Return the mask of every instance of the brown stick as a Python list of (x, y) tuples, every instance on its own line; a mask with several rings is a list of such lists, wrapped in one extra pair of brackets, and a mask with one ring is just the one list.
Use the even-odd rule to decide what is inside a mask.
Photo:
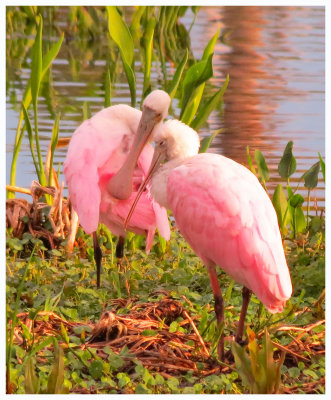
[(183, 313), (185, 316), (189, 321), (201, 344), (203, 348), (204, 352), (207, 356), (207, 357), (211, 357), (210, 356), (208, 349), (206, 347), (205, 343), (198, 330), (194, 322), (190, 316), (187, 312), (188, 311), (184, 310)]

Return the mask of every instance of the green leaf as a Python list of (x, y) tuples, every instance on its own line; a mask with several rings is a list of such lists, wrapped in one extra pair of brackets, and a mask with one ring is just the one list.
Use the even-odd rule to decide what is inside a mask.
[(144, 45), (145, 64), (144, 69), (143, 95), (143, 98), (147, 95), (150, 90), (150, 79), (152, 59), (153, 49), (153, 39), (155, 26), (156, 22), (155, 18), (150, 18), (152, 19), (149, 19), (146, 27), (145, 28), (145, 32), (143, 41)]
[(94, 379), (99, 379), (102, 377), (103, 371), (103, 364), (101, 360), (96, 360), (92, 361), (89, 368), (89, 372)]
[(304, 199), (300, 194), (296, 194), (292, 196), (289, 201), (290, 201), (290, 205), (294, 208), (301, 207), (304, 201)]
[(126, 74), (129, 85), (131, 98), (131, 104), (134, 108), (136, 100), (136, 87), (135, 76), (133, 71), (134, 53), (134, 45), (132, 37), (130, 32), (127, 26), (118, 12), (116, 6), (107, 6), (108, 18), (108, 26), (110, 35), (118, 46), (119, 47), (124, 69)]
[(55, 150), (58, 142), (59, 130), (60, 113), (58, 113), (55, 120), (53, 127), (51, 141), (51, 154), (49, 170), (48, 184), (52, 187), (53, 181), (52, 183), (53, 171), (53, 162)]
[(118, 46), (120, 50), (122, 58), (131, 66), (133, 65), (134, 55), (134, 45), (132, 37), (130, 32), (128, 28), (118, 11), (116, 6), (107, 6), (108, 18), (108, 26), (110, 35), (115, 42)]
[(52, 369), (48, 379), (47, 390), (47, 394), (60, 394), (63, 392), (64, 374), (64, 363), (63, 348), (57, 344), (56, 339), (54, 339), (54, 360)]
[(180, 81), (186, 64), (188, 59), (188, 49), (185, 49), (185, 53), (177, 68), (172, 80), (169, 86), (168, 92), (171, 98), (172, 99), (173, 99), (175, 95)]
[(318, 176), (320, 169), (320, 161), (316, 162), (311, 168), (302, 175), (301, 179), (304, 178), (304, 186), (309, 189), (312, 189), (316, 187), (318, 183)]
[(66, 344), (69, 345), (69, 337), (67, 332), (62, 322), (61, 323), (61, 334)]
[(38, 99), (38, 95), (40, 86), (42, 69), (42, 33), (43, 21), (41, 15), (39, 17), (39, 23), (35, 40), (34, 44), (32, 48), (32, 54), (31, 77), (31, 87), (32, 101), (36, 106)]
[(190, 126), (191, 122), (197, 111), (199, 107), (204, 90), (205, 86), (205, 83), (201, 84), (201, 85), (194, 89), (192, 93), (188, 103), (185, 108), (185, 110), (181, 118), (182, 122)]
[(255, 168), (252, 162), (252, 160), (250, 154), (250, 149), (248, 145), (246, 147), (246, 153), (249, 166), (251, 172), (255, 175), (257, 175)]
[(288, 178), (295, 172), (296, 168), (296, 160), (292, 153), (293, 146), (293, 142), (291, 141), (287, 143), (287, 144), (282, 157), (278, 166), (278, 170), (279, 174), (282, 178)]
[(159, 333), (158, 332), (152, 329), (145, 329), (145, 330), (141, 332), (142, 337), (143, 336), (147, 336), (147, 337), (151, 336), (155, 336)]
[(325, 184), (325, 163), (323, 159), (322, 158), (320, 153), (318, 153), (320, 161), (321, 170), (323, 175), (323, 180)]
[(108, 354), (108, 359), (110, 366), (111, 370), (116, 370), (120, 368), (124, 365), (124, 361), (122, 357), (111, 351)]
[(29, 357), (31, 357), (35, 355), (37, 353), (44, 348), (50, 346), (53, 342), (53, 337), (47, 337), (46, 339), (38, 343), (37, 345), (33, 346), (33, 347), (29, 355)]
[(295, 227), (297, 228), (295, 229), (296, 233), (304, 232), (306, 228), (306, 220), (303, 211), (301, 207), (298, 207), (294, 209)]
[(237, 371), (241, 378), (244, 385), (249, 387), (253, 386), (254, 382), (254, 378), (251, 367), (251, 363), (249, 357), (245, 351), (245, 349), (235, 342), (232, 342), (231, 348), (235, 361), (235, 363)]
[(26, 109), (24, 105), (24, 103), (22, 103), (22, 108), (25, 121), (25, 125), (27, 130), (30, 148), (31, 155), (33, 160), (37, 176), (38, 176), (39, 181), (41, 180), (40, 173), (40, 172), (36, 158), (34, 147), (34, 137), (32, 128), (29, 116)]
[(218, 130), (213, 131), (212, 135), (209, 136), (202, 139), (200, 146), (199, 154), (200, 153), (205, 153), (209, 148), (212, 142), (216, 135), (222, 131), (222, 129), (218, 129)]
[(192, 92), (211, 77), (213, 76), (212, 59), (213, 54), (211, 54), (207, 60), (203, 60), (192, 65), (187, 71), (184, 78), (183, 83), (183, 87), (182, 106), (180, 118), (181, 120), (184, 113), (186, 107), (188, 103), (192, 96)]
[(40, 381), (38, 376), (37, 378), (35, 371), (34, 360), (30, 357), (29, 357), (26, 362), (25, 367), (25, 378), (24, 385), (25, 393), (28, 394), (37, 394), (39, 393), (40, 385)]
[(105, 94), (104, 107), (107, 108), (107, 107), (111, 106), (111, 83), (110, 70), (108, 66), (106, 73), (105, 88)]
[(201, 128), (201, 127), (207, 120), (210, 114), (217, 106), (222, 100), (224, 94), (229, 82), (229, 75), (227, 75), (227, 77), (221, 89), (214, 94), (201, 108), (195, 118), (191, 124), (191, 127), (197, 131)]
[(285, 230), (287, 222), (289, 216), (288, 209), (288, 203), (283, 188), (281, 184), (278, 184), (275, 190), (272, 198), (272, 202), (276, 211), (280, 228), (282, 232)]
[(220, 27), (215, 34), (211, 39), (207, 45), (205, 49), (202, 57), (201, 60), (207, 60), (214, 51), (214, 48), (217, 40), (219, 36), (220, 31)]
[(254, 155), (255, 160), (258, 168), (258, 174), (262, 181), (265, 182), (269, 180), (269, 170), (267, 166), (266, 162), (263, 155), (260, 150), (256, 149)]

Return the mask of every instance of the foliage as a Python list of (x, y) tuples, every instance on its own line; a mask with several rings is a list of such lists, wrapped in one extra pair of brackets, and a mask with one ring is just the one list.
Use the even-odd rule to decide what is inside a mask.
[[(290, 176), (296, 171), (296, 160), (292, 152), (294, 142), (290, 141), (286, 146), (283, 155), (278, 164), (278, 172), (281, 178), (286, 179), (286, 183), (287, 197), (283, 186), (280, 182), (276, 187), (272, 196), (272, 201), (277, 214), (280, 231), (285, 236), (290, 229), (292, 233), (292, 238), (296, 238), (298, 234), (304, 232), (312, 219), (317, 218), (310, 215), (310, 198), (311, 190), (317, 186), (321, 162), (324, 162), (319, 154), (320, 159), (300, 177), (299, 182), (304, 180), (304, 187), (308, 188), (307, 205), (307, 214), (305, 219), (303, 208), (305, 200), (301, 194), (297, 192), (299, 185), (293, 190), (290, 184)], [(257, 166), (257, 172), (253, 164), (248, 147), (247, 146), (247, 157), (249, 168), (260, 180), (267, 192), (266, 181), (269, 181), (269, 169), (263, 155), (259, 150), (255, 150), (254, 156)]]
[[(14, 238), (7, 232), (7, 307), (8, 321), (21, 312), (28, 311), (33, 319), (37, 311), (54, 312), (61, 317), (81, 324), (75, 336), (64, 328), (56, 339), (63, 344), (64, 376), (63, 387), (74, 393), (244, 393), (249, 389), (243, 383), (237, 369), (220, 374), (203, 377), (183, 373), (170, 378), (163, 377), (156, 372), (139, 367), (132, 373), (125, 369), (127, 353), (117, 354), (109, 351), (106, 359), (100, 359), (93, 349), (84, 350), (78, 346), (89, 338), (89, 321), (96, 322), (104, 309), (111, 309), (111, 299), (123, 299), (138, 298), (141, 303), (162, 298), (164, 291), (183, 304), (192, 317), (197, 317), (197, 327), (205, 342), (210, 344), (212, 350), (217, 328), (213, 310), (213, 295), (204, 265), (175, 230), (171, 233), (171, 241), (164, 246), (157, 237), (150, 254), (146, 255), (144, 249), (144, 239), (140, 236), (129, 235), (126, 244), (126, 260), (123, 270), (119, 272), (115, 255), (116, 239), (101, 226), (99, 233), (103, 254), (103, 285), (100, 290), (96, 290), (96, 275), (93, 260), (92, 239), (80, 229), (77, 236), (78, 244), (70, 260), (62, 247), (55, 250), (48, 249), (41, 240), (37, 240), (25, 233), (21, 239)], [(301, 334), (303, 331), (277, 331), (283, 324), (299, 328), (315, 323), (324, 318), (324, 303), (323, 299), (325, 264), (324, 233), (324, 219), (310, 221), (308, 236), (298, 235), (295, 241), (286, 242), (286, 253), (294, 289), (293, 296), (282, 313), (273, 315), (267, 313), (254, 295), (251, 300), (246, 321), (255, 335), (255, 341), (263, 352), (263, 340), (261, 334), (266, 326), (274, 343), (286, 346), (292, 341), (291, 335)], [(49, 337), (35, 335), (34, 341), (27, 330), (23, 330), (27, 348), (13, 342), (10, 359), (13, 393), (25, 393), (25, 364), (20, 364), (27, 354), (32, 354), (35, 374), (39, 378), (41, 391), (47, 387), (54, 360), (52, 342), (42, 345)], [(281, 369), (282, 381), (281, 387), (284, 392), (294, 390), (299, 393), (305, 393), (312, 384), (321, 380), (324, 372), (324, 354), (317, 355), (307, 347), (302, 354), (309, 360), (302, 363), (288, 355)], [(222, 285), (225, 303), (225, 336), (235, 331), (241, 307), (241, 287), (220, 270), (219, 279)], [(321, 325), (301, 338), (323, 344)], [(35, 252), (24, 277), (25, 261), (35, 246)], [(181, 319), (172, 322), (172, 330), (181, 329)], [(315, 384), (315, 393), (323, 392), (323, 385)], [(130, 303), (120, 311), (126, 314), (130, 309)], [(18, 297), (17, 292), (20, 281), (22, 286)], [(146, 338), (156, 332), (145, 332)], [(216, 357), (216, 348), (210, 354)], [(13, 306), (17, 298), (17, 309)]]
[(235, 359), (237, 370), (242, 379), (244, 385), (248, 387), (251, 394), (272, 394), (279, 393), (281, 378), (280, 370), (285, 358), (285, 353), (283, 353), (279, 361), (275, 363), (273, 348), (269, 333), (265, 327), (262, 347), (260, 350), (255, 339), (255, 334), (248, 326), (247, 331), (249, 356), (245, 351), (238, 343), (234, 342), (232, 344), (232, 349)]

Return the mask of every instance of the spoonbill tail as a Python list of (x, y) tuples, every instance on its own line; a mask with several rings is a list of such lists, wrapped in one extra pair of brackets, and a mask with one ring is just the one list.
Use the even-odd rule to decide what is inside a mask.
[[(243, 302), (236, 337), (237, 343), (242, 341), (244, 323), (251, 292), (255, 294), (271, 313), (281, 312), (286, 301), (292, 295), (292, 284), (284, 252), (276, 213), (267, 194), (254, 174), (245, 167), (223, 156), (209, 153), (198, 154), (200, 143), (197, 133), (191, 128), (176, 120), (169, 120), (157, 129), (154, 135), (155, 147), (153, 158), (149, 172), (139, 191), (126, 220), (125, 225), (129, 222), (136, 203), (144, 191), (147, 184), (151, 180), (151, 193), (156, 202), (172, 211), (177, 225), (183, 236), (207, 267), (215, 301), (215, 311), (218, 324), (224, 322), (224, 311), (223, 300), (216, 270), (217, 264), (235, 280), (243, 286)], [(218, 352), (220, 359), (224, 359), (224, 336), (222, 335), (218, 344)]]
[[(153, 148), (149, 142), (154, 129), (167, 116), (170, 99), (169, 94), (159, 89), (149, 94), (144, 100), (142, 112), (126, 105), (116, 105), (104, 109), (88, 120), (84, 121), (75, 131), (70, 141), (66, 159), (64, 165), (64, 172), (72, 205), (78, 215), (81, 225), (86, 233), (93, 233), (94, 255), (97, 268), (97, 286), (100, 287), (101, 251), (96, 233), (99, 222), (104, 223), (114, 235), (119, 236), (116, 252), (117, 257), (123, 257), (123, 246), (125, 234), (124, 221), (136, 196), (137, 191), (144, 177), (147, 173), (153, 156)], [(146, 251), (150, 251), (156, 227), (167, 241), (171, 237), (166, 209), (158, 205), (146, 191), (143, 195), (127, 229), (133, 232), (146, 235)]]

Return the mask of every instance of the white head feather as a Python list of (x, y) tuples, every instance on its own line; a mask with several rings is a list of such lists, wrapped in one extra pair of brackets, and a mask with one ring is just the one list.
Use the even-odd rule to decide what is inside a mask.
[(200, 141), (197, 132), (185, 124), (180, 121), (176, 120), (169, 120), (164, 123), (158, 127), (154, 135), (154, 141), (157, 147), (161, 144), (166, 147), (166, 161), (172, 160), (178, 158), (185, 158), (197, 155), (199, 150), (200, 145)]
[(155, 111), (161, 115), (163, 120), (166, 117), (171, 101), (169, 94), (162, 90), (154, 90), (146, 97), (143, 103), (143, 108), (147, 108), (151, 109)]

